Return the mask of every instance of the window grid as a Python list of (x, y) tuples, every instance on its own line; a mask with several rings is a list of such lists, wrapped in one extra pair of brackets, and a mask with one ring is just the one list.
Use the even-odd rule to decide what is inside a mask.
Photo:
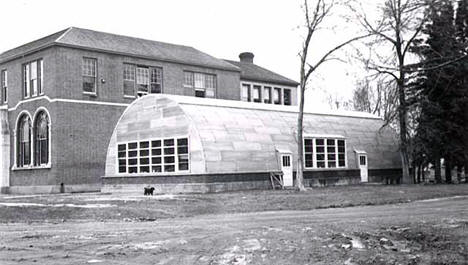
[(83, 88), (83, 92), (86, 93), (90, 93), (95, 94), (97, 85), (96, 79), (97, 75), (97, 60), (94, 58), (90, 58), (84, 57), (83, 59), (82, 66)]
[(346, 168), (346, 152), (345, 141), (344, 139), (324, 138), (304, 138), (304, 162), (305, 168)]
[(163, 139), (124, 143), (118, 144), (117, 151), (118, 173), (143, 173), (184, 172), (189, 170), (188, 138), (171, 138), (167, 139)]
[(216, 83), (216, 76), (212, 74), (201, 73), (199, 72), (184, 71), (184, 86), (194, 88), (194, 95), (197, 97), (206, 97), (213, 98), (215, 97)]
[(270, 85), (266, 85), (259, 83), (255, 83), (241, 82), (241, 101), (263, 103), (267, 104), (286, 105), (292, 105), (292, 90), (288, 88), (274, 87)]

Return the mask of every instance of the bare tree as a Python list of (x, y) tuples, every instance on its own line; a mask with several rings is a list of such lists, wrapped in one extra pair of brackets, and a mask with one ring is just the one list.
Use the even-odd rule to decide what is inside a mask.
[(437, 0), (385, 0), (380, 9), (380, 15), (378, 19), (372, 22), (362, 10), (354, 9), (358, 15), (358, 19), (365, 30), (370, 34), (377, 36), (372, 44), (377, 44), (379, 48), (372, 47), (373, 56), (367, 62), (368, 69), (375, 71), (379, 74), (389, 75), (396, 84), (397, 95), (398, 99), (398, 125), (400, 137), (400, 150), (403, 172), (403, 183), (413, 183), (413, 179), (409, 173), (408, 134), (408, 108), (406, 90), (408, 86), (409, 74), (415, 71), (408, 62), (409, 58), (410, 49), (415, 41), (420, 35), (428, 16), (426, 7)]
[(300, 60), (300, 100), (298, 117), (297, 132), (298, 165), (296, 179), (296, 187), (300, 190), (304, 190), (303, 175), (304, 166), (303, 135), (304, 97), (308, 82), (312, 74), (324, 63), (332, 59), (338, 59), (332, 56), (335, 52), (341, 49), (347, 45), (355, 41), (363, 38), (369, 36), (369, 34), (353, 37), (334, 47), (329, 50), (313, 64), (308, 61), (309, 43), (319, 30), (327, 18), (332, 16), (332, 9), (338, 5), (337, 1), (329, 0), (315, 0), (310, 10), (309, 7), (308, 0), (304, 0), (304, 5), (303, 5), (305, 20), (305, 26), (307, 30), (307, 34), (302, 45), (302, 48), (299, 54)]

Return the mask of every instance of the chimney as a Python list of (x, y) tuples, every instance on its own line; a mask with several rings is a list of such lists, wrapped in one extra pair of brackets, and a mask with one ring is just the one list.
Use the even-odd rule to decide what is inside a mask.
[(244, 52), (239, 54), (240, 62), (249, 63), (253, 63), (254, 54), (250, 52)]

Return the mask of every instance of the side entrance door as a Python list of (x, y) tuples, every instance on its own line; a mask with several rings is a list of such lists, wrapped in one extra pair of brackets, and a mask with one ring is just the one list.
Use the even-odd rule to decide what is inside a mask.
[(361, 178), (361, 182), (368, 182), (368, 166), (367, 155), (365, 154), (358, 154), (359, 162), (360, 174)]
[(293, 175), (292, 160), (292, 156), (289, 154), (281, 154), (281, 169), (283, 173), (283, 186), (288, 187), (294, 186), (293, 185)]

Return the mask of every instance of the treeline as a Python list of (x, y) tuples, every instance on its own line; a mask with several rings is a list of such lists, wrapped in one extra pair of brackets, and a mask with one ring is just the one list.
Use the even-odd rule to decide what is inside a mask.
[(451, 0), (441, 0), (428, 7), (428, 18), (422, 30), (424, 37), (415, 41), (411, 51), (419, 57), (419, 63), (410, 66), (409, 71), (414, 73), (408, 87), (408, 104), (415, 116), (415, 127), (410, 138), (410, 154), (416, 183), (421, 181), (421, 173), (426, 166), (433, 165), (435, 172), (435, 182), (442, 183), (441, 172), (441, 160), (445, 168), (445, 183), (452, 183), (452, 169), (457, 169), (457, 176), (460, 181), (462, 169), (468, 176), (468, 56), (468, 0), (460, 0), (456, 2)]

